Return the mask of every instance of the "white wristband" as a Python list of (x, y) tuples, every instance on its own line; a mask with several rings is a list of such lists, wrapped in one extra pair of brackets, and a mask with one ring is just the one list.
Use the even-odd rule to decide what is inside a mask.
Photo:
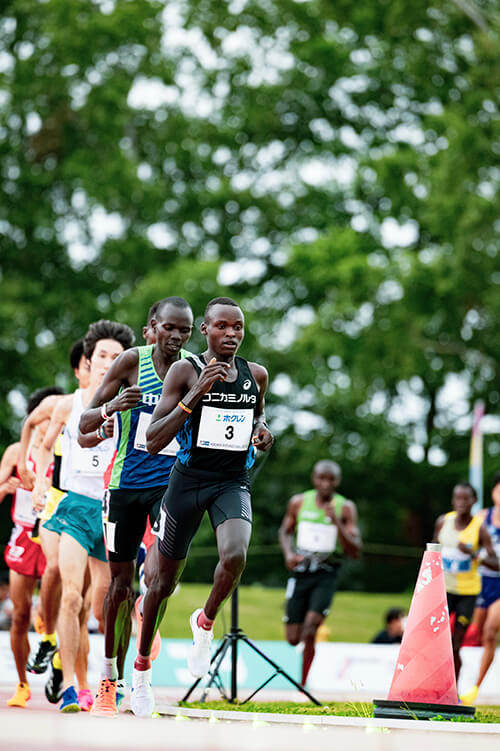
[(101, 417), (105, 422), (110, 417), (107, 413), (106, 409), (107, 405), (106, 403), (102, 405), (100, 411)]

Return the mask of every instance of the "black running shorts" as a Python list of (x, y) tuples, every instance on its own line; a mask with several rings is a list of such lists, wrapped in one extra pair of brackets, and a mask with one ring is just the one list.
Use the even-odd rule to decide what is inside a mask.
[(447, 593), (447, 602), (450, 615), (453, 611), (456, 615), (456, 623), (467, 629), (472, 620), (473, 613), (477, 597), (476, 595), (463, 595), (452, 593)]
[(295, 573), (288, 579), (286, 593), (284, 622), (288, 624), (300, 624), (304, 622), (307, 613), (311, 611), (318, 613), (324, 616), (328, 615), (334, 595), (336, 591), (338, 564), (329, 570), (320, 569), (312, 573), (306, 572)]
[(105, 496), (103, 515), (105, 538), (109, 561), (114, 562), (122, 562), (135, 560), (137, 552), (146, 529), (148, 516), (152, 527), (158, 515), (165, 487), (142, 489), (113, 489), (107, 492)]
[(213, 472), (186, 468), (177, 461), (172, 470), (167, 488), (163, 500), (158, 521), (154, 531), (159, 536), (159, 547), (162, 554), (169, 559), (180, 560), (186, 558), (192, 540), (201, 522), (204, 512), (208, 512), (214, 531), (220, 524), (229, 519), (240, 519), (252, 523), (250, 487), (247, 472), (242, 472), (233, 477)]

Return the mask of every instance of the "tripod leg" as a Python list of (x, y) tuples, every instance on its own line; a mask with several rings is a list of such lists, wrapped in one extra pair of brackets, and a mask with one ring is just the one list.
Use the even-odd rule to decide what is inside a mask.
[[(300, 684), (285, 671), (258, 647), (244, 634), (240, 634), (240, 638), (275, 669), (277, 673), (281, 674), (285, 678), (297, 688), (302, 693), (309, 698), (312, 702), (318, 706), (322, 704), (317, 700)], [(257, 692), (254, 692), (253, 696)]]

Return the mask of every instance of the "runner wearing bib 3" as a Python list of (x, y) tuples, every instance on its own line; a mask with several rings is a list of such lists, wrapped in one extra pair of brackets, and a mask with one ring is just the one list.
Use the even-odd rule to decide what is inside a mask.
[(244, 316), (238, 305), (229, 298), (216, 298), (208, 303), (200, 332), (207, 338), (208, 350), (197, 358), (191, 357), (172, 366), (165, 379), (161, 399), (154, 412), (146, 434), (148, 450), (155, 455), (177, 435), (180, 448), (162, 504), (159, 522), (159, 552), (144, 601), (144, 619), (138, 654), (134, 666), (131, 705), (135, 715), (150, 716), (154, 708), (150, 662), (151, 644), (154, 632), (164, 615), (168, 598), (174, 590), (183, 570), (191, 541), (206, 510), (215, 529), (219, 555), (213, 586), (204, 608), (194, 611), (190, 620), (194, 641), (187, 661), (192, 675), (200, 677), (209, 670), (213, 621), (221, 605), (234, 589), (244, 568), (251, 531), (251, 508), (248, 470), (253, 462), (255, 449), (268, 450), (274, 441), (264, 421), (264, 399), (268, 378), (265, 368), (235, 356), (244, 336)]

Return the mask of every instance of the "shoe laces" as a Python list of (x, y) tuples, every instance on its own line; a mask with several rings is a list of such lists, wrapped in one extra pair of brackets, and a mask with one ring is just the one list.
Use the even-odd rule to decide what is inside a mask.
[(97, 698), (100, 700), (104, 700), (108, 699), (111, 692), (111, 687), (112, 689), (111, 683), (112, 683), (109, 679), (105, 679), (100, 682)]

